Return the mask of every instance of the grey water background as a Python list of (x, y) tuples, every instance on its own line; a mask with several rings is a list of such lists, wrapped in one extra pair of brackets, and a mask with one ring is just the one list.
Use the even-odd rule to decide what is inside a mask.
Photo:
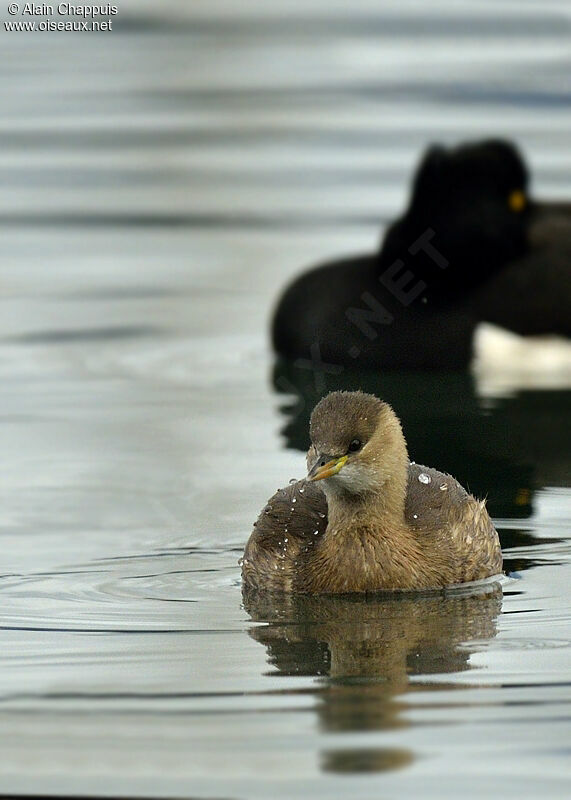
[(314, 260), (375, 248), (383, 226), (405, 204), (411, 171), (426, 144), (501, 135), (517, 140), (532, 166), (534, 194), (554, 199), (571, 196), (569, 3), (563, 2), (320, 2), (139, 2), (120, 2), (111, 33), (6, 33), (2, 27), (0, 150), (1, 307), (0, 324), (1, 505), (0, 646), (0, 793), (249, 798), (334, 797), (568, 797), (570, 789), (570, 501), (567, 441), (569, 391), (516, 388), (484, 391), (470, 379), (391, 376), (361, 379), (389, 396), (404, 419), (413, 459), (427, 454), (488, 491), (510, 571), (501, 596), (382, 598), (241, 604), (238, 558), (257, 514), (275, 488), (303, 474), (303, 431), (310, 404), (276, 391), (266, 324), (278, 291), (291, 276)]

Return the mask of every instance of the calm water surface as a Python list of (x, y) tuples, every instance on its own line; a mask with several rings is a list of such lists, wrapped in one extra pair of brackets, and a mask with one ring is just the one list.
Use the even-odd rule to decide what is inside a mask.
[[(282, 283), (314, 259), (371, 249), (406, 197), (407, 178), (425, 143), (500, 134), (517, 139), (533, 166), (536, 195), (571, 196), (568, 5), (561, 3), (346, 3), (271, 3), (121, 3), (112, 34), (8, 34), (1, 30), (0, 223), (3, 244), (0, 328), (1, 503), (0, 650), (0, 794), (30, 793), (229, 798), (356, 797), (569, 797), (570, 787), (571, 565), (568, 413), (570, 380), (558, 375), (550, 391), (503, 376), (352, 375), (322, 376), (272, 362), (265, 333), (269, 311)], [(501, 535), (509, 573), (499, 590), (431, 596), (313, 599), (242, 598), (237, 561), (258, 511), (277, 487), (303, 474), (308, 413), (323, 388), (363, 386), (390, 400), (403, 419), (412, 457), (456, 474), (476, 492), (486, 494)]]

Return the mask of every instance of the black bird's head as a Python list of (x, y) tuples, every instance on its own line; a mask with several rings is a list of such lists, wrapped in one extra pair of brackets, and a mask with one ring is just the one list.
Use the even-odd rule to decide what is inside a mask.
[[(511, 143), (500, 140), (485, 140), (448, 149), (437, 145), (430, 147), (422, 159), (413, 181), (411, 200), (405, 215), (388, 231), (381, 255), (383, 263), (402, 256), (415, 276), (426, 281), (428, 299), (435, 292), (441, 296), (453, 295), (480, 284), (507, 262), (525, 253), (531, 205), (528, 193), (528, 172), (521, 156)], [(407, 249), (428, 229), (434, 230), (433, 244), (450, 264), (444, 270), (424, 253), (411, 256)]]

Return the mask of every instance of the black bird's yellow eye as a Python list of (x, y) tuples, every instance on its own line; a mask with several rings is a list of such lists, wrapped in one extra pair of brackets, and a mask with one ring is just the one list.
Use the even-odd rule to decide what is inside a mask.
[(359, 439), (355, 438), (350, 443), (348, 448), (348, 452), (356, 452), (361, 449), (362, 443)]
[(520, 190), (514, 190), (509, 194), (508, 199), (508, 204), (511, 210), (515, 212), (521, 212), (525, 207), (527, 202), (525, 193)]

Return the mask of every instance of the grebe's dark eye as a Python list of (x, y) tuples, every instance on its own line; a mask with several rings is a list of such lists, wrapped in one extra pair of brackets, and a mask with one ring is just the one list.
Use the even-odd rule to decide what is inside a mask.
[(358, 439), (353, 439), (349, 445), (348, 450), (348, 452), (356, 452), (361, 449), (362, 445), (362, 442)]

